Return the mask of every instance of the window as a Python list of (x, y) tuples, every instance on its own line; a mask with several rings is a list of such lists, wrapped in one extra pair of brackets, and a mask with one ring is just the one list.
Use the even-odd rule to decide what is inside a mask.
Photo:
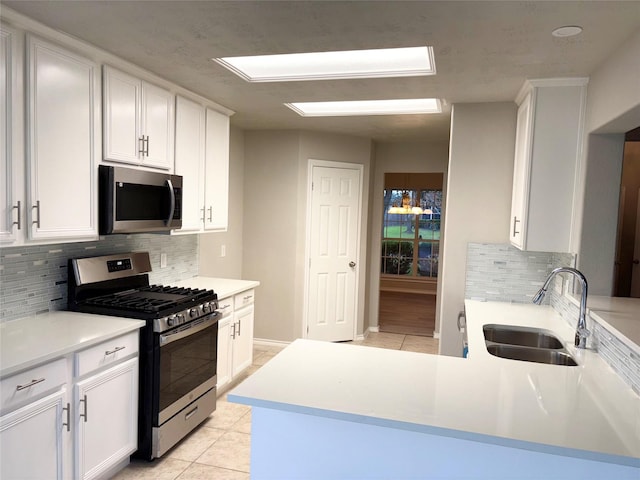
[[(442, 186), (438, 188), (422, 188), (416, 189), (386, 188), (384, 192), (384, 212), (382, 238), (382, 252), (381, 271), (383, 275), (427, 280), (437, 278), (442, 201)], [(389, 213), (389, 209), (393, 206), (402, 206), (403, 200), (403, 194), (409, 197), (410, 207), (418, 206), (429, 212), (417, 215), (412, 213), (406, 214)]]

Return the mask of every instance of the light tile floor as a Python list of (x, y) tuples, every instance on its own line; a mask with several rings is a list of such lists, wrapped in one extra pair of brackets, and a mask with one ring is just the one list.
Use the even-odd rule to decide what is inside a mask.
[[(132, 460), (129, 465), (115, 476), (113, 480), (249, 480), (251, 416), (251, 407), (228, 402), (224, 394), (218, 400), (216, 410), (206, 421), (161, 458), (150, 462), (142, 460)], [(434, 354), (438, 354), (438, 340), (434, 338), (390, 333), (372, 333), (363, 341), (347, 342), (350, 344)], [(246, 373), (252, 374), (277, 354), (281, 347), (255, 345), (253, 363)]]

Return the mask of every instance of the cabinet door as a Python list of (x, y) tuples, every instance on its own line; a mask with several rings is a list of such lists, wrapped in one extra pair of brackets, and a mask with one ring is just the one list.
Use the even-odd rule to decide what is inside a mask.
[(236, 311), (234, 315), (235, 337), (233, 348), (233, 358), (232, 362), (233, 366), (232, 376), (234, 377), (252, 364), (253, 348), (253, 335), (254, 313), (254, 306), (251, 305)]
[(229, 117), (212, 109), (206, 108), (206, 147), (205, 213), (205, 230), (226, 230), (228, 223), (229, 153)]
[(97, 160), (101, 138), (99, 129), (98, 106), (100, 95), (96, 64), (46, 41), (30, 36), (28, 40), (29, 67), (28, 72), (28, 187), (30, 235), (32, 239), (81, 238), (97, 238)]
[(175, 131), (174, 112), (175, 98), (173, 94), (166, 90), (143, 82), (142, 87), (141, 119), (142, 123), (142, 132), (145, 137), (145, 152), (141, 157), (143, 165), (155, 167), (169, 170), (173, 168), (174, 158), (174, 135)]
[(21, 121), (19, 114), (23, 106), (21, 100), (23, 91), (18, 91), (18, 77), (22, 64), (19, 60), (17, 47), (18, 37), (15, 31), (0, 24), (0, 193), (0, 243), (14, 243), (18, 237), (19, 229), (23, 229), (25, 224), (23, 216), (24, 210), (23, 192), (19, 182), (23, 174), (22, 169), (23, 159), (18, 151), (21, 142), (17, 135)]
[(63, 479), (63, 430), (67, 428), (63, 424), (67, 421), (65, 403), (66, 391), (63, 389), (53, 394), (29, 404), (0, 418), (0, 479)]
[(137, 357), (77, 383), (74, 389), (74, 409), (77, 428), (75, 428), (76, 435), (74, 456), (75, 460), (75, 478), (80, 479), (95, 478), (125, 459), (137, 449), (138, 364)]
[(104, 65), (103, 73), (104, 103), (104, 133), (104, 159), (134, 164), (140, 163), (140, 153), (143, 147), (140, 129), (141, 120), (139, 114), (139, 106), (141, 99), (141, 80), (114, 69)]
[(205, 132), (205, 108), (201, 105), (190, 100), (178, 96), (176, 106), (175, 172), (178, 175), (183, 176), (182, 219), (182, 227), (178, 232), (197, 232), (203, 228), (204, 212)]
[(530, 92), (518, 108), (517, 121), (512, 198), (512, 203), (510, 223), (510, 242), (519, 249), (526, 249), (525, 241), (527, 224), (527, 213), (529, 193), (529, 175), (531, 155), (533, 100), (534, 92)]
[(217, 384), (218, 390), (231, 381), (231, 369), (232, 337), (232, 316), (230, 316), (219, 323), (217, 350)]

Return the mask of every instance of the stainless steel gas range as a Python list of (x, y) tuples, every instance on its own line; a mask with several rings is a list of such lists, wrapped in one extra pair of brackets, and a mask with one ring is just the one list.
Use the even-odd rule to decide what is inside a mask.
[(150, 460), (161, 456), (210, 415), (216, 408), (216, 376), (218, 321), (219, 317), (217, 295), (211, 290), (149, 285), (150, 260), (148, 252), (134, 252), (107, 256), (73, 259), (69, 261), (69, 310), (147, 320), (140, 333), (140, 349), (138, 449), (134, 456)]

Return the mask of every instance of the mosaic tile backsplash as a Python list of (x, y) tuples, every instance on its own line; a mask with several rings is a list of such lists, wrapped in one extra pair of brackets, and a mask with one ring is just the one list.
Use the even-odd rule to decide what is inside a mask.
[[(566, 253), (524, 252), (506, 244), (491, 244), (469, 243), (467, 251), (467, 265), (465, 298), (471, 299), (520, 303), (529, 303), (553, 269), (562, 266), (575, 267), (575, 255)], [(634, 351), (614, 334), (592, 317), (587, 320), (591, 336), (590, 341), (603, 359), (636, 394), (640, 395), (640, 347)], [(558, 275), (551, 284), (545, 302), (550, 304), (572, 327), (576, 326), (580, 308), (563, 294), (573, 287), (571, 279)], [(581, 293), (578, 286), (577, 293)]]
[[(562, 266), (575, 266), (575, 255), (567, 253), (523, 252), (508, 244), (469, 243), (467, 251), (467, 264), (465, 298), (489, 301), (495, 301), (519, 303), (529, 303), (554, 268)], [(552, 295), (555, 291), (553, 284), (548, 290)], [(562, 282), (562, 278), (556, 277), (555, 282)], [(546, 299), (547, 304), (552, 299)]]
[[(55, 310), (65, 310), (67, 303), (67, 291), (68, 259), (124, 253), (134, 251), (149, 251), (153, 271), (149, 275), (151, 284), (158, 283), (169, 284), (196, 276), (198, 272), (198, 235), (173, 236), (161, 234), (109, 235), (100, 241), (36, 246), (4, 247), (0, 250), (0, 323), (23, 317)], [(160, 253), (167, 253), (167, 268), (160, 268)]]

